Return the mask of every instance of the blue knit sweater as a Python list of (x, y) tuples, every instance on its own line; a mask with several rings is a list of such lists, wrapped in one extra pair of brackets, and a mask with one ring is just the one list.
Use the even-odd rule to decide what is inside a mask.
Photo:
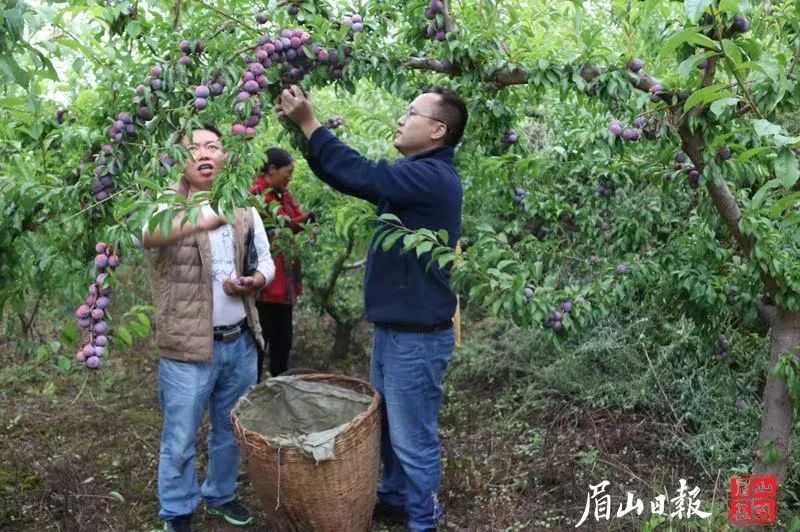
[[(454, 247), (460, 234), (463, 190), (460, 177), (453, 164), (454, 149), (450, 147), (440, 148), (408, 158), (401, 158), (394, 162), (369, 160), (342, 142), (325, 127), (319, 127), (309, 139), (308, 164), (319, 178), (340, 192), (366, 200), (376, 205), (378, 214), (393, 213), (410, 229), (446, 230), (449, 238), (448, 245)], [(449, 322), (455, 312), (456, 298), (449, 285), (449, 268), (441, 269), (436, 263), (425, 271), (430, 255), (426, 253), (417, 259), (415, 251), (400, 255), (401, 239), (385, 253), (380, 246), (368, 253), (365, 277), (365, 308), (369, 322), (430, 326)]]

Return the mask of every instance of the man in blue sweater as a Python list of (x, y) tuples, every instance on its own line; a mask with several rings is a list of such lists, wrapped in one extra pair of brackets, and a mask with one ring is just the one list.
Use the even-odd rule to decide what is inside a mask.
[[(417, 258), (415, 253), (399, 254), (402, 245), (399, 241), (387, 252), (372, 248), (367, 258), (365, 281), (365, 305), (368, 320), (375, 325), (371, 366), (371, 382), (383, 396), (385, 408), (382, 447), (383, 476), (378, 492), (378, 509), (385, 514), (405, 513), (411, 531), (435, 530), (441, 514), (438, 495), (441, 484), (441, 452), (438, 434), (438, 415), (444, 392), (442, 381), (454, 347), (452, 320), (457, 300), (449, 285), (449, 271), (434, 265), (426, 272), (429, 253)], [(464, 101), (454, 92), (444, 89), (434, 89), (417, 97), (399, 120), (394, 145), (404, 157), (394, 162), (369, 160), (343, 143), (317, 120), (308, 96), (297, 85), (283, 91), (276, 105), (277, 116), (288, 118), (299, 126), (309, 141), (308, 162), (315, 174), (336, 190), (376, 204), (378, 214), (393, 213), (410, 229), (447, 230), (449, 246), (454, 248), (460, 233), (463, 190), (460, 177), (453, 164), (454, 148), (462, 138), (468, 115)]]

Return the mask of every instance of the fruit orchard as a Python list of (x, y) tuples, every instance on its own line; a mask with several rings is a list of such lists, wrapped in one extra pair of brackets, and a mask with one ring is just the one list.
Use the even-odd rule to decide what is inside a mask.
[[(142, 227), (167, 227), (180, 210), (196, 221), (201, 202), (211, 200), (223, 213), (244, 205), (264, 206), (246, 192), (271, 145), (291, 146), (299, 162), (293, 192), (318, 219), (295, 236), (271, 213), (264, 213), (282, 251), (302, 259), (309, 317), (334, 325), (331, 360), (343, 359), (354, 344), (353, 328), (363, 319), (361, 276), (367, 249), (398, 247), (453, 270), (452, 281), (466, 311), (489, 316), (527, 332), (555, 350), (574, 349), (601, 324), (621, 313), (671, 323), (689, 319), (703, 340), (708, 360), (683, 359), (677, 343), (671, 361), (687, 370), (725, 371), (738, 389), (732, 412), (759, 407), (760, 430), (751, 437), (747, 470), (772, 474), (788, 486), (792, 478), (792, 433), (800, 397), (800, 163), (800, 84), (800, 2), (793, 0), (640, 0), (499, 2), (435, 0), (348, 2), (301, 0), (253, 2), (12, 2), (5, 7), (0, 35), (0, 170), (0, 302), (4, 331), (37, 346), (21, 364), (39, 368), (55, 365), (63, 372), (110, 370), (122, 354), (150, 335), (149, 306), (126, 298), (119, 278), (143, 257), (135, 241)], [(468, 103), (470, 119), (456, 159), (465, 189), (461, 251), (447, 248), (437, 231), (408, 231), (395, 216), (376, 218), (371, 205), (330, 191), (302, 164), (303, 135), (277, 119), (272, 109), (276, 95), (293, 83), (310, 93), (322, 122), (370, 158), (397, 157), (391, 146), (396, 120), (423, 86), (440, 85), (456, 89)], [(221, 129), (229, 163), (211, 191), (186, 199), (163, 192), (177, 182), (188, 153), (179, 142), (185, 132), (206, 122)], [(58, 322), (57, 335), (36, 333), (43, 314)], [(750, 353), (736, 339), (761, 338), (768, 349)], [(372, 243), (376, 225), (393, 226)]]

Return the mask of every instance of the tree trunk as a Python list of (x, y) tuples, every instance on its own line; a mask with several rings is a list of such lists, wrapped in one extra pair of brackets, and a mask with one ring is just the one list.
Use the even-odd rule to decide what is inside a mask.
[[(773, 322), (768, 376), (763, 398), (764, 411), (761, 430), (759, 436), (755, 473), (777, 476), (778, 483), (782, 484), (787, 473), (794, 413), (794, 406), (787, 392), (784, 379), (771, 374), (781, 354), (788, 352), (796, 352), (800, 343), (800, 314), (778, 308)], [(770, 464), (764, 463), (771, 441), (778, 452), (778, 459)]]
[(335, 334), (335, 339), (331, 354), (331, 360), (343, 360), (349, 354), (352, 343), (352, 335), (354, 327), (351, 323), (336, 321)]

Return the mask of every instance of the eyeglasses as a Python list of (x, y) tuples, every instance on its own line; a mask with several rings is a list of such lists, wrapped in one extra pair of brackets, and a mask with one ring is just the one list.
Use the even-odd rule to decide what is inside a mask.
[(410, 107), (407, 107), (403, 117), (408, 118), (415, 116), (419, 116), (427, 118), (438, 122), (443, 124), (449, 128), (447, 123), (437, 118), (419, 113), (415, 111)]

